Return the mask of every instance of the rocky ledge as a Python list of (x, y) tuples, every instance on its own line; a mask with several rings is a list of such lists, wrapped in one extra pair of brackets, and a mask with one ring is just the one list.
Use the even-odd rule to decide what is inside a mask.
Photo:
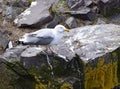
[[(63, 40), (57, 45), (52, 46), (54, 49), (55, 54), (53, 54), (49, 52), (45, 52), (44, 48), (40, 47), (22, 46), (17, 46), (10, 49), (7, 49), (6, 51), (1, 57), (3, 63), (16, 61), (22, 63), (22, 66), (28, 69), (31, 75), (38, 78), (37, 80), (47, 81), (52, 82), (52, 78), (54, 77), (54, 82), (58, 83), (58, 84), (62, 83), (64, 85), (60, 87), (65, 87), (66, 82), (68, 87), (69, 84), (70, 89), (94, 89), (92, 88), (101, 89), (109, 89), (113, 88), (119, 84), (119, 78), (120, 80), (119, 71), (119, 65), (120, 67), (119, 60), (119, 55), (120, 49), (119, 51), (120, 43), (120, 27), (119, 25), (111, 24), (102, 24), (100, 25), (90, 25), (88, 26), (75, 28), (70, 30), (70, 33), (66, 33)], [(18, 71), (18, 66), (14, 65), (14, 67), (8, 66), (22, 75), (26, 75), (24, 68)], [(40, 82), (39, 86), (42, 86), (47, 87), (44, 82)], [(30, 71), (32, 69), (30, 68), (35, 68), (33, 73), (33, 69), (32, 71), (32, 75)], [(34, 74), (38, 72), (39, 70), (38, 74), (34, 76)], [(48, 88), (44, 88), (42, 89), (46, 89)], [(66, 88), (62, 88), (60, 89), (64, 89)], [(30, 86), (33, 87), (33, 85)], [(48, 74), (45, 73), (47, 72)], [(23, 85), (26, 86), (28, 85)], [(32, 89), (34, 88), (29, 88)]]

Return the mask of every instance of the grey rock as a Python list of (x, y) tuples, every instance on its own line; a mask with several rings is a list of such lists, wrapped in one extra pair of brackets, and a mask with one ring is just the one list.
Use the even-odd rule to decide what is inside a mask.
[(5, 17), (12, 19), (12, 11), (13, 13), (12, 7), (8, 7), (10, 6), (6, 7), (6, 11), (5, 9), (2, 14), (4, 15), (2, 16), (7, 16)]
[(77, 9), (82, 6), (84, 5), (84, 0), (67, 0), (67, 4), (69, 8), (73, 9)]
[[(69, 61), (73, 59), (76, 55), (77, 54), (83, 61), (87, 62), (91, 60), (95, 60), (95, 59), (115, 50), (120, 46), (120, 27), (119, 25), (109, 24), (103, 24), (99, 25), (91, 25), (83, 27), (80, 27), (72, 29), (71, 30), (70, 32), (65, 34), (64, 38), (58, 45), (54, 45), (52, 46), (54, 49), (55, 53), (59, 54), (67, 58)], [(21, 60), (25, 60), (26, 62), (23, 64), (27, 64), (29, 67), (28, 62), (30, 61), (26, 61), (30, 58), (31, 62), (32, 61), (36, 59), (36, 61), (37, 61), (38, 56), (42, 56), (40, 60), (43, 58), (47, 59), (46, 58), (45, 54), (46, 55), (43, 51), (45, 49), (41, 48), (40, 49), (34, 48), (32, 48), (26, 49), (26, 47), (22, 49), (20, 48), (14, 51), (14, 47), (13, 46), (12, 54), (10, 54), (11, 52), (12, 51), (8, 51), (9, 55), (14, 55), (18, 57), (19, 56), (21, 56)], [(7, 55), (5, 54), (4, 55), (7, 59)], [(29, 64), (31, 65), (35, 64), (34, 63), (33, 64)], [(12, 59), (13, 57), (15, 56), (12, 56)], [(37, 62), (35, 62), (36, 65)], [(10, 48), (9, 50), (11, 50)]]
[(9, 42), (9, 40), (2, 36), (0, 36), (0, 51), (2, 51), (6, 49)]
[(24, 10), (21, 8), (10, 6), (5, 6), (2, 12), (2, 15), (7, 19), (12, 19), (12, 20), (16, 18), (21, 12), (22, 11)]
[(19, 27), (23, 27), (28, 26), (36, 28), (40, 28), (41, 26), (51, 21), (52, 21), (53, 18), (50, 12), (49, 11), (50, 8), (52, 4), (52, 3), (48, 1), (50, 0), (40, 0), (38, 1), (32, 2), (30, 7), (27, 9), (22, 13), (14, 20), (14, 24)]
[(106, 24), (106, 23), (105, 19), (101, 18), (98, 18), (96, 24)]
[(0, 29), (0, 35), (5, 36), (10, 35), (8, 36), (12, 35), (12, 32), (8, 31), (9, 30)]
[(87, 60), (91, 60), (106, 54), (107, 53), (111, 52), (115, 50), (119, 47), (119, 39), (120, 41), (119, 34), (120, 36), (119, 30), (120, 32), (120, 27), (119, 25), (109, 24), (102, 24), (100, 25), (88, 26), (72, 29), (74, 30), (71, 30), (69, 34), (68, 33), (66, 37), (60, 44), (55, 47), (54, 48), (54, 49), (57, 53), (68, 57), (68, 59), (72, 59), (75, 54), (77, 54), (81, 57), (80, 58), (86, 61)]
[(72, 11), (66, 11), (65, 13), (71, 14), (73, 16), (80, 19), (87, 20), (95, 20), (96, 18), (96, 13), (91, 11), (93, 10), (89, 9), (91, 8), (84, 7), (82, 8), (81, 8), (75, 11), (74, 10)]
[(15, 60), (20, 61), (20, 57), (21, 53), (29, 46), (17, 46), (6, 50), (5, 53), (3, 53), (1, 57), (7, 59), (7, 61), (10, 61)]
[(75, 18), (73, 17), (68, 18), (66, 21), (65, 21), (69, 28), (76, 28), (77, 26), (77, 22)]
[(85, 6), (87, 6), (87, 7), (92, 5), (93, 3), (93, 1), (91, 0), (85, 0)]
[(1, 7), (0, 10), (0, 14), (2, 14), (3, 9)]

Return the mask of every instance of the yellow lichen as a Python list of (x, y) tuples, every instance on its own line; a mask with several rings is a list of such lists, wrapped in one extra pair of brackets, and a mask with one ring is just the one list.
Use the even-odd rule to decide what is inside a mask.
[(46, 86), (41, 83), (37, 84), (36, 83), (35, 89), (46, 89)]
[(73, 89), (72, 85), (68, 83), (64, 83), (60, 88), (61, 89)]
[[(104, 58), (102, 57), (97, 60), (99, 60), (96, 68), (92, 68), (90, 65), (85, 68), (85, 89), (110, 89), (117, 85), (118, 85), (117, 70), (117, 60), (115, 61), (110, 61), (109, 63), (105, 64), (104, 63)], [(114, 53), (113, 56), (114, 57), (117, 55)]]

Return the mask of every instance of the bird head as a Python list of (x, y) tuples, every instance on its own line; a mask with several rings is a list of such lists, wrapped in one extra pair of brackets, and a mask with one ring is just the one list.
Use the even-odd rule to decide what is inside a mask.
[(66, 31), (67, 32), (69, 32), (69, 29), (68, 29), (62, 25), (57, 25), (55, 28), (56, 31), (60, 33), (62, 33)]

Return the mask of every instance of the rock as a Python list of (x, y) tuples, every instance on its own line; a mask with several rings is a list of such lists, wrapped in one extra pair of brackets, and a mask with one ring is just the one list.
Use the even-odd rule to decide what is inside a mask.
[(4, 35), (6, 38), (9, 34), (9, 36), (13, 34), (10, 32), (10, 31), (2, 29), (0, 29), (0, 35)]
[(30, 2), (29, 0), (29, 2), (26, 0), (7, 0), (9, 1), (5, 1), (8, 6), (17, 7), (24, 8), (28, 7), (28, 6)]
[(67, 4), (69, 8), (73, 9), (77, 9), (82, 6), (84, 5), (84, 0), (67, 0)]
[(77, 27), (77, 23), (74, 17), (71, 17), (69, 18), (65, 21), (69, 28), (76, 28)]
[(10, 41), (5, 38), (6, 37), (0, 36), (0, 53), (4, 51), (6, 49), (9, 42)]
[(114, 1), (116, 0), (100, 0), (98, 4), (99, 10), (100, 10), (100, 14), (105, 15), (103, 16), (108, 16), (112, 15), (117, 12), (119, 12), (118, 8), (120, 7), (120, 0)]
[(49, 10), (52, 4), (52, 3), (49, 2), (49, 0), (48, 1), (46, 0), (47, 1), (43, 0), (39, 0), (41, 1), (36, 1), (31, 3), (31, 6), (22, 13), (14, 20), (14, 24), (18, 27), (23, 27), (28, 26), (36, 28), (39, 28), (43, 25), (51, 21), (52, 21), (53, 17), (51, 14), (51, 12)]
[(119, 24), (120, 22), (120, 14), (118, 13), (117, 13), (113, 15), (109, 17), (108, 16), (108, 20), (112, 22), (113, 23)]
[[(119, 25), (109, 24), (103, 24), (99, 25), (91, 26), (80, 27), (82, 28), (77, 28), (73, 30), (71, 30), (71, 31), (64, 41), (60, 43), (59, 44), (57, 47), (54, 47), (55, 51), (60, 54), (66, 56), (64, 55), (68, 55), (67, 57), (71, 59), (72, 59), (73, 56), (75, 52), (77, 54), (82, 58), (80, 59), (90, 60), (88, 59), (93, 59), (99, 56), (103, 55), (107, 52), (112, 52), (110, 51), (114, 50), (118, 48), (119, 40), (118, 42), (119, 38), (119, 32), (117, 31), (120, 31), (120, 27)], [(107, 50), (104, 49), (104, 47), (107, 47)], [(65, 50), (66, 47), (70, 49)], [(117, 35), (118, 37), (118, 38), (116, 37)], [(57, 48), (61, 47), (60, 48), (60, 49)], [(114, 43), (115, 41), (115, 45)], [(112, 43), (114, 44), (111, 44)]]
[(26, 50), (22, 52), (21, 56), (21, 60), (26, 68), (29, 68), (33, 66), (37, 68), (39, 68), (43, 65), (47, 65), (47, 62), (46, 57), (44, 52), (43, 51), (42, 53), (43, 49), (36, 47), (30, 47), (32, 48), (27, 48)]
[(98, 18), (96, 24), (106, 24), (106, 20), (103, 18)]
[(46, 27), (49, 28), (53, 28), (58, 24), (60, 23), (60, 18), (59, 17), (55, 15), (55, 16), (52, 21), (47, 24)]
[[(118, 43), (119, 45), (119, 32), (120, 27), (119, 25), (109, 24), (100, 24), (102, 25), (98, 25), (92, 26), (92, 25), (79, 28), (74, 28), (74, 29), (69, 32), (71, 33), (66, 34), (65, 38), (57, 45), (53, 46), (54, 49), (57, 53), (67, 57), (67, 58), (71, 60), (75, 55), (76, 54), (77, 54), (82, 58), (80, 59), (86, 60), (93, 59), (100, 56), (104, 55), (106, 52), (110, 52), (118, 48), (119, 47)], [(29, 54), (31, 55), (35, 54), (33, 53), (34, 54)], [(105, 38), (104, 36), (105, 34)]]
[(120, 89), (120, 85), (116, 86), (113, 88), (111, 89)]
[(11, 6), (7, 6), (6, 5), (5, 10), (2, 11), (2, 15), (5, 16), (6, 19), (12, 19), (12, 20), (16, 18), (21, 12), (22, 11), (24, 10), (21, 8)]
[(84, 0), (85, 2), (85, 6), (89, 7), (90, 6), (94, 3), (93, 2), (92, 0)]
[(16, 46), (18, 47), (14, 47), (6, 50), (6, 51), (2, 56), (2, 57), (7, 59), (7, 61), (11, 61), (15, 59), (18, 61), (20, 60), (20, 56), (23, 51), (28, 47), (26, 46)]
[[(64, 61), (63, 59), (53, 55), (49, 53), (45, 53), (43, 48), (41, 46), (39, 49), (35, 47), (23, 47), (22, 46), (23, 50), (19, 47), (14, 47), (11, 49), (6, 50), (6, 51), (2, 56), (3, 58), (7, 58), (7, 56), (5, 53), (8, 51), (9, 55), (8, 56), (10, 56), (11, 51), (14, 56), (11, 57), (12, 59), (17, 56), (22, 62), (23, 64), (26, 68), (34, 68), (31, 70), (33, 74), (33, 75), (38, 74), (39, 78), (38, 79), (46, 81), (50, 80), (51, 79), (50, 75), (51, 71), (54, 71), (54, 81), (55, 79), (58, 85), (59, 84), (57, 81), (63, 81), (71, 84), (74, 88), (79, 89), (79, 88), (84, 89), (94, 89), (92, 88), (99, 89), (111, 89), (116, 86), (120, 84), (118, 80), (120, 79), (119, 73), (120, 75), (120, 67), (119, 69), (120, 63), (120, 36), (120, 27), (119, 25), (111, 24), (102, 24), (98, 25), (92, 25), (81, 27), (75, 28), (70, 30), (70, 33), (66, 33), (63, 40), (58, 44), (53, 46), (55, 53), (59, 54), (66, 57), (68, 61)], [(50, 66), (48, 67), (47, 68), (46, 64), (50, 65), (47, 62), (47, 55), (49, 56), (50, 60), (50, 64), (53, 68), (53, 70), (51, 70)], [(17, 51), (20, 50), (20, 51), (17, 55), (15, 53), (19, 52)], [(32, 70), (36, 70), (40, 70), (36, 72)], [(9, 58), (5, 60), (9, 60)], [(48, 80), (44, 80), (47, 78)], [(36, 69), (34, 69), (35, 66)], [(22, 74), (24, 74), (23, 71)]]
[(3, 11), (1, 7), (0, 9), (0, 14), (2, 14), (2, 10)]
[(78, 9), (80, 10), (74, 11), (66, 11), (65, 13), (71, 14), (73, 16), (80, 19), (87, 20), (95, 20), (96, 18), (96, 14), (93, 12), (92, 12), (90, 8), (84, 7), (82, 8)]

